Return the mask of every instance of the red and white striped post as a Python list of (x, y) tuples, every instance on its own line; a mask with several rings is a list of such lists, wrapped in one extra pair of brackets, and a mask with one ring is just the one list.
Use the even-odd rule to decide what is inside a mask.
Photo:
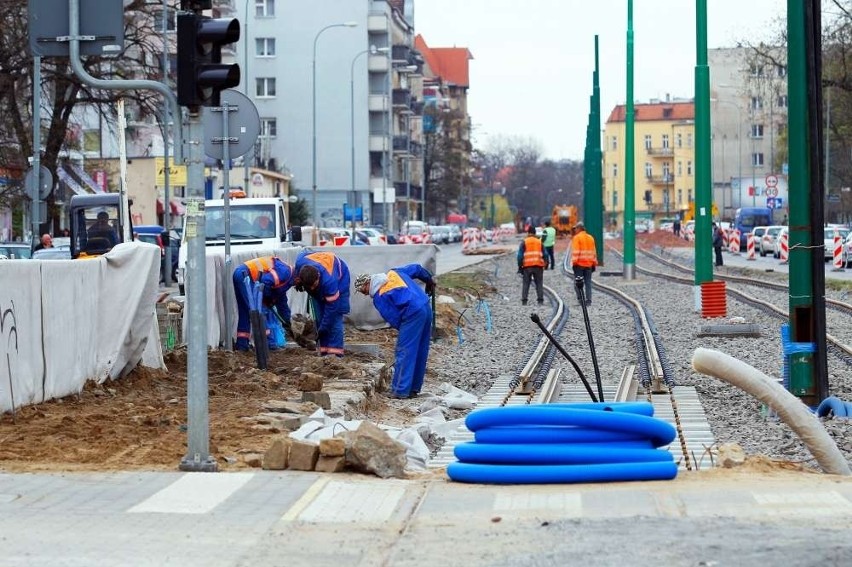
[(753, 233), (749, 233), (747, 236), (747, 260), (753, 261), (756, 260), (755, 253), (755, 239)]
[(787, 264), (788, 262), (789, 249), (788, 238), (788, 234), (789, 233), (785, 232), (781, 234), (779, 247), (780, 251), (780, 264)]
[(740, 249), (741, 239), (740, 241), (741, 234), (738, 229), (734, 229), (730, 234), (729, 241), (729, 250), (732, 254), (739, 255), (740, 253)]
[(836, 230), (834, 231), (833, 242), (834, 246), (833, 251), (833, 271), (844, 271), (843, 260), (842, 255), (843, 247), (843, 243), (839, 234)]

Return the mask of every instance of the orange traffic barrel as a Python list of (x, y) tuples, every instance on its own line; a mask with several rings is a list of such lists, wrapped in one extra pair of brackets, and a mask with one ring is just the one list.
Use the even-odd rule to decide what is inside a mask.
[(714, 281), (712, 282), (705, 282), (701, 284), (701, 309), (703, 318), (726, 317), (727, 313), (725, 281)]

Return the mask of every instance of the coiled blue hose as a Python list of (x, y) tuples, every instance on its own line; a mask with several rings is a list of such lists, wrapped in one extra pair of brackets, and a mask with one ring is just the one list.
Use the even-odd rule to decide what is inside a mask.
[(837, 418), (852, 418), (852, 402), (845, 402), (834, 396), (830, 396), (822, 401), (817, 408), (816, 413), (818, 417), (825, 417), (832, 413)]
[(466, 425), (475, 435), (475, 441), (457, 445), (454, 451), (459, 462), (450, 464), (447, 469), (448, 476), (455, 481), (485, 483), (556, 483), (671, 479), (677, 475), (677, 465), (668, 451), (657, 448), (671, 444), (677, 433), (670, 424), (653, 417), (653, 406), (646, 402), (625, 403), (594, 403), (499, 407), (476, 410), (466, 417)]

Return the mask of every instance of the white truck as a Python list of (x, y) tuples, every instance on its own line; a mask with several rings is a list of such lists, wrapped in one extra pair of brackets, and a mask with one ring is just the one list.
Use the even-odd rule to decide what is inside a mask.
[[(271, 197), (269, 198), (232, 198), (229, 203), (230, 229), (230, 241), (231, 251), (242, 251), (283, 247), (300, 243), (302, 239), (301, 227), (289, 227), (285, 210), (285, 201), (281, 198)], [(225, 245), (224, 208), (224, 199), (205, 200), (206, 222), (205, 227), (207, 251), (214, 249), (223, 253)], [(187, 244), (184, 231), (184, 237), (181, 242), (178, 259), (177, 280), (181, 296), (185, 293), (185, 271), (187, 255)]]

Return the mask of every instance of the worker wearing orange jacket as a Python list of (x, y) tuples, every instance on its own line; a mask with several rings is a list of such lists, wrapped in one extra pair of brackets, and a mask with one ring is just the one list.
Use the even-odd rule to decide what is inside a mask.
[(577, 222), (572, 229), (572, 241), (571, 245), (572, 249), (571, 257), (573, 270), (575, 278), (582, 277), (584, 281), (585, 297), (586, 305), (591, 305), (592, 288), (591, 283), (591, 275), (598, 264), (594, 237), (586, 232), (583, 222)]
[(529, 288), (531, 280), (535, 282), (537, 298), (537, 304), (543, 304), (543, 271), (546, 264), (544, 253), (544, 248), (541, 239), (536, 236), (536, 230), (534, 226), (528, 227), (528, 236), (520, 243), (517, 255), (518, 273), (523, 275), (522, 296), (522, 304), (526, 305), (528, 301)]

